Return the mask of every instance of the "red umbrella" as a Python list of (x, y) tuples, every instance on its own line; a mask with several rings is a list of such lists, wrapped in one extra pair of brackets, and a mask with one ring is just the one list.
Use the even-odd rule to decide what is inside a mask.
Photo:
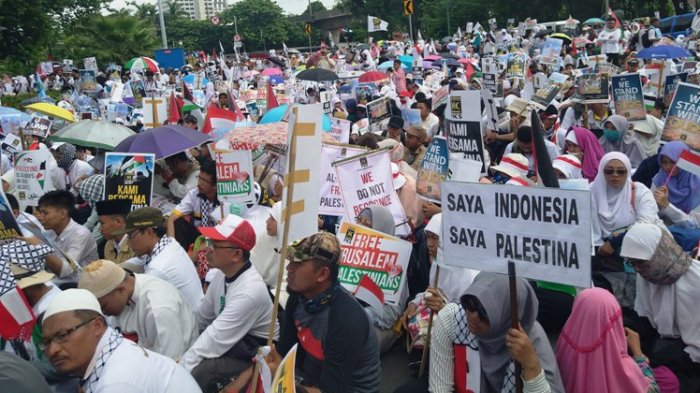
[(458, 63), (467, 65), (465, 64), (471, 63), (470, 60), (471, 59), (464, 58), (460, 58), (458, 61)]
[(387, 74), (377, 71), (368, 71), (359, 77), (359, 82), (364, 83), (369, 83), (376, 82), (388, 79), (388, 78)]
[(436, 55), (431, 55), (427, 56), (423, 59), (426, 60), (433, 61), (441, 59), (443, 57)]

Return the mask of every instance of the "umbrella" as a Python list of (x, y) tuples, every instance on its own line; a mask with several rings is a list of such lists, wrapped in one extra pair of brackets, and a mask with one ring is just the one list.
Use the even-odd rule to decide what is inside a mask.
[(148, 70), (154, 73), (158, 72), (159, 66), (157, 62), (149, 57), (141, 56), (142, 57), (137, 57), (130, 60), (126, 63), (124, 67), (129, 70), (136, 69)]
[(563, 33), (555, 33), (550, 36), (550, 38), (556, 38), (561, 39), (563, 40), (565, 45), (569, 45), (572, 41), (572, 38), (569, 36)]
[(432, 67), (433, 60), (424, 60), (423, 59), (422, 64), (423, 69), (428, 69)]
[(603, 24), (605, 23), (602, 19), (598, 18), (590, 18), (585, 21), (584, 24), (588, 25), (599, 24)]
[(59, 107), (53, 104), (41, 102), (39, 103), (35, 103), (27, 106), (26, 109), (29, 109), (35, 112), (41, 113), (48, 116), (53, 117), (70, 122), (75, 122), (74, 115), (69, 111), (65, 109)]
[(460, 56), (450, 52), (444, 52), (440, 54), (441, 58), (450, 59), (450, 58), (453, 59), (457, 60), (460, 59)]
[(270, 76), (270, 83), (274, 85), (284, 83), (284, 76), (280, 75), (272, 75), (274, 76)]
[(0, 107), (0, 116), (5, 115), (16, 115), (25, 116), (30, 118), (31, 117), (24, 112), (23, 112), (15, 108), (9, 107)]
[[(287, 110), (287, 104), (283, 104), (266, 112), (265, 113), (262, 118), (259, 122), (259, 124), (267, 124), (281, 122), (283, 117)], [(322, 127), (323, 131), (327, 132), (331, 131), (331, 120), (326, 113), (322, 118)]]
[(402, 55), (397, 58), (401, 61), (401, 62), (407, 69), (411, 69), (413, 64), (413, 57), (409, 55)]
[(538, 38), (546, 36), (554, 32), (552, 29), (547, 28), (538, 32), (533, 36), (536, 38)]
[(450, 58), (446, 58), (448, 59), (443, 59), (434, 61), (431, 66), (435, 66), (442, 67), (443, 61), (449, 67), (455, 66), (459, 66), (460, 64), (456, 59)]
[[(271, 122), (273, 123), (259, 124), (252, 126), (245, 126), (231, 130), (228, 134), (223, 136), (222, 139), (228, 139), (232, 147), (243, 145), (250, 145), (257, 146), (266, 144), (277, 145), (287, 145), (287, 136), (289, 124), (285, 122)], [(333, 142), (334, 138), (329, 134), (325, 132), (321, 134), (323, 142)]]
[(263, 70), (261, 74), (265, 76), (281, 75), (284, 73), (278, 68), (275, 67), (271, 68), (267, 68)]
[(358, 78), (364, 73), (361, 71), (349, 71), (347, 72), (338, 74), (339, 79), (351, 79)]
[(314, 68), (312, 69), (304, 70), (296, 76), (297, 79), (302, 80), (318, 82), (339, 80), (338, 75), (331, 71), (319, 68)]
[(112, 150), (122, 141), (128, 137), (135, 134), (131, 129), (121, 125), (105, 121), (95, 121), (89, 120), (87, 121), (80, 121), (63, 128), (48, 138), (48, 140), (69, 143), (80, 146), (91, 147), (108, 150)]
[[(393, 60), (389, 60), (380, 64), (377, 68), (379, 70), (384, 70), (384, 71), (389, 68), (393, 68)], [(405, 64), (401, 63), (401, 65), (402, 69), (407, 70), (408, 68)]]
[(655, 46), (648, 48), (643, 49), (637, 53), (635, 57), (641, 59), (669, 59), (682, 58), (687, 57), (692, 55), (685, 49), (680, 47), (666, 45), (662, 45), (658, 46)]
[(382, 72), (376, 71), (369, 71), (362, 74), (359, 78), (359, 82), (364, 83), (375, 83), (381, 81), (387, 80), (388, 78), (387, 74)]
[(119, 152), (148, 153), (154, 153), (156, 159), (162, 159), (201, 145), (207, 142), (212, 141), (212, 137), (199, 131), (177, 125), (170, 125), (161, 127), (149, 129), (143, 132), (130, 136), (117, 145), (114, 151)]
[(277, 57), (269, 57), (269, 61), (281, 67), (285, 67), (286, 65), (284, 59), (281, 59)]
[(424, 60), (427, 61), (433, 61), (441, 59), (441, 56), (435, 55), (431, 55), (424, 57)]

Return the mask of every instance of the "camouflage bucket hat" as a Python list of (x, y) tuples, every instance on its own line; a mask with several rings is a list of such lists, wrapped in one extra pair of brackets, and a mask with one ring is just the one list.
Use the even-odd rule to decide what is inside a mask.
[(293, 242), (288, 248), (287, 253), (287, 258), (292, 262), (300, 262), (311, 259), (317, 259), (331, 264), (335, 264), (339, 263), (341, 252), (340, 244), (338, 240), (333, 234), (326, 232), (320, 232), (298, 241)]

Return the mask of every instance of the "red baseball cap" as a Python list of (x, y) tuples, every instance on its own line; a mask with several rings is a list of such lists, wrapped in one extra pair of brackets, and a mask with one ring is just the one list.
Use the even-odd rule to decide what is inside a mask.
[(213, 227), (198, 227), (199, 232), (208, 239), (220, 241), (226, 241), (243, 250), (249, 251), (256, 245), (256, 235), (254, 229), (248, 221), (234, 214), (229, 214), (221, 223)]

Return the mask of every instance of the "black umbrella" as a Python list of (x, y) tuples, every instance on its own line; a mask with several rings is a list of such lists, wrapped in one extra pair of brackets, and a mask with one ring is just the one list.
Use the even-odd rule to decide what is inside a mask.
[(270, 57), (268, 60), (273, 63), (281, 67), (285, 67), (286, 65), (284, 60), (276, 57)]
[(442, 67), (443, 62), (445, 62), (448, 67), (457, 66), (461, 65), (460, 64), (456, 59), (452, 58), (445, 58), (443, 59), (435, 60), (432, 64), (432, 66)]
[(453, 53), (449, 52), (442, 52), (444, 53), (439, 53), (439, 54), (441, 57), (446, 59), (450, 58), (452, 59), (459, 60), (460, 58), (459, 56)]
[(312, 81), (316, 82), (331, 81), (338, 80), (339, 78), (337, 74), (331, 71), (320, 68), (315, 68), (302, 71), (296, 76), (296, 79), (301, 80)]
[(548, 28), (540, 31), (533, 36), (537, 38), (542, 37), (543, 37), (553, 33), (554, 31), (551, 29)]

